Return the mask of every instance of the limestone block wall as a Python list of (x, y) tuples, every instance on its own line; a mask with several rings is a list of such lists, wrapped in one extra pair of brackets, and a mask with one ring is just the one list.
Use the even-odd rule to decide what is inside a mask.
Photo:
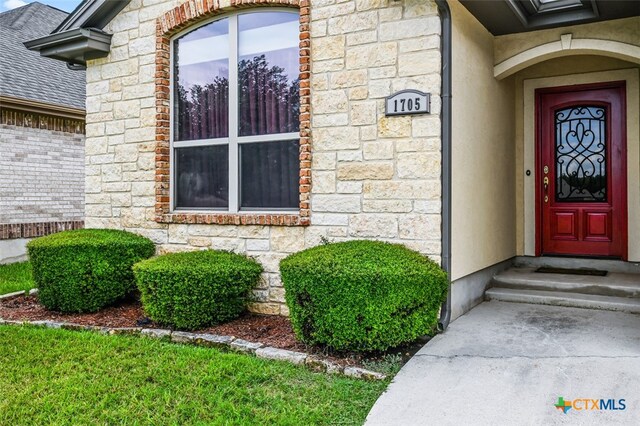
[[(439, 261), (441, 248), (440, 137), (440, 23), (435, 4), (425, 0), (310, 0), (293, 1), (305, 12), (300, 28), (310, 35), (311, 180), (310, 225), (304, 226), (231, 225), (192, 223), (164, 223), (156, 220), (156, 102), (154, 81), (156, 72), (156, 24), (159, 17), (183, 2), (176, 0), (133, 0), (105, 29), (114, 35), (109, 57), (89, 62), (87, 73), (86, 226), (124, 229), (151, 237), (162, 252), (208, 248), (232, 250), (254, 256), (265, 268), (263, 280), (254, 292), (255, 300), (251, 310), (272, 314), (287, 314), (278, 268), (279, 261), (291, 253), (319, 244), (322, 240), (377, 239), (405, 244)], [(431, 115), (384, 117), (384, 98), (393, 92), (410, 88), (432, 93)], [(209, 6), (210, 1), (192, 0), (186, 4), (194, 10)], [(230, 0), (215, 2), (222, 11), (233, 10)], [(270, 2), (256, 1), (261, 7)], [(244, 8), (252, 2), (241, 1)]]

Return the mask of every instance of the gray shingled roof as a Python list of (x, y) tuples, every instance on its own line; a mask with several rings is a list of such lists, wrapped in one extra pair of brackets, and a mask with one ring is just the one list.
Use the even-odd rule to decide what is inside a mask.
[(13, 97), (85, 109), (85, 71), (70, 71), (63, 62), (40, 56), (38, 52), (28, 50), (22, 43), (48, 35), (67, 17), (68, 13), (37, 2), (33, 2), (25, 6), (5, 12), (0, 14), (0, 94)]

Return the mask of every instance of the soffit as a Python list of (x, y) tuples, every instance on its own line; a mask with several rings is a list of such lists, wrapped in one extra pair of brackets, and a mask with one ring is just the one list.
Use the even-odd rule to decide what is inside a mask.
[(461, 4), (470, 12), (495, 36), (532, 31), (541, 29), (561, 27), (571, 25), (617, 19), (636, 16), (640, 16), (640, 1), (628, 0), (460, 0)]

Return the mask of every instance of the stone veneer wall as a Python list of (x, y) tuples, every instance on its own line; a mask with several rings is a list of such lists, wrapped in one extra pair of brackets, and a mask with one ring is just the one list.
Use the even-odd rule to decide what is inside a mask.
[[(310, 224), (306, 226), (282, 226), (164, 223), (156, 221), (156, 32), (160, 17), (183, 2), (175, 0), (133, 0), (105, 29), (113, 34), (111, 54), (107, 58), (89, 62), (87, 71), (86, 226), (125, 229), (148, 236), (159, 245), (159, 252), (208, 248), (232, 250), (255, 256), (265, 268), (264, 280), (254, 292), (256, 301), (250, 308), (261, 313), (287, 314), (278, 268), (279, 261), (290, 253), (319, 244), (323, 238), (333, 241), (361, 238), (372, 238), (405, 244), (439, 261), (441, 248), (440, 231), (440, 52), (440, 23), (434, 2), (419, 0), (390, 1), (386, 0), (300, 0), (301, 8), (309, 7), (309, 30), (311, 42), (311, 136), (311, 168)], [(384, 117), (384, 97), (408, 87), (432, 93), (432, 115)], [(232, 10), (230, 0), (191, 0), (188, 4), (192, 12), (211, 6)], [(244, 0), (233, 3), (246, 7), (254, 2)], [(256, 0), (255, 4), (268, 5), (268, 1)]]

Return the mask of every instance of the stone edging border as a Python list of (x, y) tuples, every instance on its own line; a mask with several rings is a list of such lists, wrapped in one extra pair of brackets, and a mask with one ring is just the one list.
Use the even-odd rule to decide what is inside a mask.
[[(354, 378), (369, 380), (384, 380), (388, 377), (383, 374), (362, 368), (350, 366), (344, 367), (332, 362), (310, 354), (286, 350), (268, 346), (261, 343), (252, 342), (230, 336), (204, 333), (197, 333), (137, 327), (116, 327), (88, 326), (72, 323), (43, 320), (32, 321), (4, 320), (0, 317), (0, 325), (26, 325), (37, 326), (55, 329), (62, 329), (78, 331), (90, 331), (110, 335), (130, 335), (169, 341), (182, 344), (190, 344), (203, 347), (216, 347), (254, 355), (259, 358), (289, 362), (298, 365), (303, 365), (313, 371), (334, 374), (339, 374)], [(28, 292), (21, 291), (0, 296), (0, 300), (13, 298), (24, 295)], [(35, 294), (34, 290), (30, 290), (29, 294)]]
[(0, 300), (4, 300), (18, 297), (23, 296), (27, 296), (37, 294), (38, 290), (36, 289), (32, 289), (28, 291), (19, 291), (0, 295)]

